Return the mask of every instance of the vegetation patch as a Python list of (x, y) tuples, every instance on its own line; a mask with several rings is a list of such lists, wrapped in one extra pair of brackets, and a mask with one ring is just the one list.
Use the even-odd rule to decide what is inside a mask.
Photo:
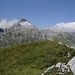
[[(58, 42), (50, 41), (40, 41), (38, 42), (30, 43), (18, 45), (7, 47), (9, 48), (4, 48), (2, 49), (1, 47), (0, 52), (0, 75), (39, 75), (45, 70), (49, 67), (52, 66), (52, 65), (57, 63), (60, 62), (65, 63), (63, 62), (67, 63), (74, 55), (75, 57), (75, 50), (73, 50), (73, 49), (66, 46), (62, 44), (56, 43)], [(70, 53), (70, 57), (68, 57), (68, 53)]]

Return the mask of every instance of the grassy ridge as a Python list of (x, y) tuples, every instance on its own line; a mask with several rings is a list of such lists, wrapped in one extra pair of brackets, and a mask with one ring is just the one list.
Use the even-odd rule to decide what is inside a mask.
[[(50, 41), (40, 41), (38, 42), (30, 43), (19, 45), (9, 47), (4, 49), (0, 49), (0, 75), (40, 75), (46, 68), (52, 66), (50, 65), (56, 64), (56, 63), (61, 61), (62, 62), (66, 62), (66, 63), (75, 55), (75, 51), (74, 50), (69, 48), (64, 45), (60, 45), (56, 42)], [(71, 55), (68, 59), (67, 55), (69, 52)]]

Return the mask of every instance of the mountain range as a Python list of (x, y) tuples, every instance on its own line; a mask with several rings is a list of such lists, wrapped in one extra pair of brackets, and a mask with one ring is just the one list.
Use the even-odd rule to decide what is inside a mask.
[(67, 23), (59, 23), (54, 26), (51, 27), (47, 29), (44, 29), (40, 30), (35, 27), (35, 26), (25, 19), (23, 18), (22, 18), (18, 20), (16, 19), (15, 19), (11, 21), (7, 21), (6, 19), (2, 20), (0, 20), (0, 47), (6, 47), (12, 45), (19, 44), (27, 42), (32, 42), (40, 40), (52, 40), (63, 43), (64, 44), (66, 44), (70, 46), (71, 47), (75, 48), (75, 38), (74, 40), (75, 36), (75, 22)]
[[(0, 45), (1, 47), (5, 47), (10, 45), (15, 45), (15, 44), (25, 43), (25, 42), (34, 42), (34, 41), (41, 40), (41, 32), (37, 28), (27, 21), (26, 19), (20, 19), (20, 20), (16, 20), (11, 22), (7, 22), (6, 20), (5, 25), (2, 28), (0, 28)], [(9, 25), (7, 27), (5, 27), (6, 26), (6, 23)], [(2, 22), (0, 24), (2, 24)], [(3, 23), (4, 24), (4, 23)], [(4, 27), (5, 27), (5, 28)]]

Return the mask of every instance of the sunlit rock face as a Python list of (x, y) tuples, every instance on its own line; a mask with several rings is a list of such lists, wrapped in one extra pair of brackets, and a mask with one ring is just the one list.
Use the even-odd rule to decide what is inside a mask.
[(69, 64), (72, 71), (74, 74), (75, 75), (75, 57), (74, 57), (68, 62), (68, 66)]

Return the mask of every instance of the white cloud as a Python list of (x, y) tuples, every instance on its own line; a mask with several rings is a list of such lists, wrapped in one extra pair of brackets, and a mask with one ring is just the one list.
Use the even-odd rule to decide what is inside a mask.
[(17, 23), (19, 20), (15, 19), (11, 20), (13, 21), (8, 21), (5, 19), (4, 19), (0, 21), (0, 28), (6, 29), (4, 28), (9, 28)]
[(0, 28), (5, 28), (8, 24), (9, 23), (5, 20), (7, 19), (4, 19), (0, 21)]
[(65, 23), (61, 22), (63, 23), (57, 23), (56, 26), (61, 28), (62, 27), (75, 29), (75, 22)]
[(63, 31), (64, 32), (75, 32), (75, 22), (63, 23), (64, 22), (60, 23), (57, 23), (55, 26), (51, 27), (51, 30), (59, 32)]
[(1, 20), (0, 21), (0, 28), (4, 28), (2, 29), (13, 27), (11, 26), (16, 25), (20, 22), (20, 25), (23, 26), (27, 27), (28, 28), (34, 28), (34, 26), (29, 22), (27, 21), (23, 22), (25, 21), (21, 22), (20, 21), (21, 20), (16, 19), (10, 20), (12, 21), (8, 21), (5, 19)]

